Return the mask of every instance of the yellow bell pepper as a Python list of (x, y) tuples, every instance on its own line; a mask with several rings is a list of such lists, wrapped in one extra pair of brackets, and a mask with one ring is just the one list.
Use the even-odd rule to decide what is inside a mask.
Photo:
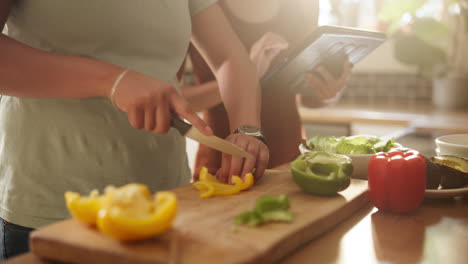
[(211, 182), (220, 183), (217, 179), (216, 177), (209, 173), (207, 168), (206, 167), (202, 167), (200, 170), (199, 177), (199, 181), (202, 182)]
[(66, 192), (65, 195), (66, 205), (69, 211), (73, 217), (82, 222), (88, 225), (95, 225), (98, 213), (102, 206), (103, 200), (103, 196), (99, 196), (98, 190), (92, 190), (89, 196), (82, 197), (80, 194), (73, 192)]
[[(162, 233), (171, 227), (177, 211), (177, 200), (176, 195), (172, 192), (167, 191), (159, 192), (152, 196), (146, 186), (141, 184), (128, 184), (119, 188), (107, 189), (105, 195), (98, 197), (99, 202), (94, 203), (87, 201), (82, 203), (82, 208), (77, 207), (72, 215), (77, 219), (84, 222), (83, 219), (89, 223), (93, 217), (99, 231), (118, 240), (125, 241), (129, 241), (145, 239)], [(65, 195), (72, 201), (73, 193), (70, 193)], [(87, 207), (90, 203), (92, 206)], [(80, 215), (83, 211), (84, 215)]]
[(241, 190), (245, 190), (250, 188), (254, 183), (254, 178), (252, 174), (253, 173), (247, 173), (243, 182), (240, 177), (236, 176), (233, 176), (232, 178), (232, 182), (240, 187)]
[(200, 197), (203, 198), (207, 198), (213, 196), (214, 192), (214, 188), (213, 184), (207, 183), (209, 182), (198, 181), (192, 184), (195, 186), (199, 191), (200, 189)]
[(218, 195), (220, 196), (227, 195), (232, 195), (238, 193), (243, 190), (250, 188), (254, 183), (254, 176), (250, 173), (246, 174), (244, 182), (240, 177), (236, 176), (232, 176), (233, 185), (229, 184), (224, 184), (219, 181), (212, 175), (208, 171), (206, 167), (202, 167), (199, 174), (199, 181), (193, 183), (194, 187), (200, 191), (200, 198), (207, 198)]

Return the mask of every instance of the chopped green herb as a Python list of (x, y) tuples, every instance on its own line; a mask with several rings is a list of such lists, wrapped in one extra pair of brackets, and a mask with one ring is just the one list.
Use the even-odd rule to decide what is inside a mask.
[(234, 220), (234, 224), (242, 224), (255, 227), (259, 225), (274, 221), (289, 222), (293, 221), (293, 214), (289, 211), (290, 205), (289, 198), (285, 195), (264, 195), (256, 200), (255, 208), (253, 210), (247, 211), (238, 216)]

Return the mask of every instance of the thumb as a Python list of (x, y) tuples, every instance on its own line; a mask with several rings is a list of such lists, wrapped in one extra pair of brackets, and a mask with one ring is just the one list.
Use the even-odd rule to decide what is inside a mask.
[(282, 47), (276, 47), (265, 50), (258, 56), (254, 62), (256, 66), (258, 74), (260, 78), (267, 72), (270, 67), (272, 62), (284, 48)]

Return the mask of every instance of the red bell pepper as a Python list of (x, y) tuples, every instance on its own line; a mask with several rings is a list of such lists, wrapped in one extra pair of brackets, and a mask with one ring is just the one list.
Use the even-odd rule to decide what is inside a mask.
[(368, 165), (368, 182), (370, 199), (379, 210), (386, 211), (390, 211), (396, 213), (405, 213), (410, 212), (418, 208), (424, 196), (426, 184), (426, 165), (424, 157), (417, 151), (411, 150), (406, 152), (396, 151), (391, 151), (387, 153), (378, 153), (371, 158)]

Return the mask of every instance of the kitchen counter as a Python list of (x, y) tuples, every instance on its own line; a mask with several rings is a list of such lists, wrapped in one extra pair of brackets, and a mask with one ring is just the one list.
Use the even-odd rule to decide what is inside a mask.
[[(326, 232), (300, 247), (277, 263), (284, 264), (321, 263), (338, 263), (342, 264), (355, 263), (468, 263), (468, 195), (463, 197), (433, 198), (425, 198), (420, 208), (411, 214), (401, 215), (380, 212), (370, 204), (362, 206), (343, 221), (333, 226)], [(52, 262), (39, 259), (30, 252), (7, 261), (6, 264), (52, 264)], [(284, 170), (285, 165), (277, 169)]]
[[(433, 199), (426, 199), (421, 207), (414, 213), (407, 215), (395, 215), (380, 212), (370, 205), (365, 207), (358, 211), (345, 221), (339, 224), (335, 228), (303, 246), (279, 263), (286, 264), (319, 263), (449, 263), (455, 264), (468, 262), (468, 204), (468, 197), (463, 198)], [(10, 260), (5, 264), (52, 264), (29, 253)]]
[(454, 198), (434, 200), (426, 199), (417, 211), (408, 215), (396, 215), (380, 212), (374, 207), (370, 205), (357, 212), (350, 218), (340, 224), (334, 229), (299, 249), (280, 263), (284, 264), (317, 263), (338, 263), (342, 264), (367, 263), (450, 263), (454, 264), (468, 263), (468, 198)]
[[(468, 196), (455, 198), (439, 199), (426, 199), (416, 212), (406, 215), (396, 215), (379, 212), (375, 207), (368, 205), (358, 210), (350, 217), (319, 237), (301, 247), (278, 263), (285, 264), (318, 263), (468, 263), (468, 257)], [(468, 133), (468, 110), (438, 110), (427, 104), (402, 105), (396, 104), (378, 104), (367, 106), (350, 103), (342, 103), (338, 105), (317, 109), (309, 109), (301, 108), (300, 112), (304, 122), (349, 124), (354, 122), (358, 122), (381, 125), (392, 125), (406, 127), (417, 133)], [(9, 264), (51, 264), (52, 262), (38, 259), (31, 252), (5, 262)]]
[(349, 125), (353, 123), (361, 123), (381, 125), (399, 126), (409, 128), (413, 128), (415, 132), (422, 133), (430, 133), (434, 132), (446, 134), (447, 133), (468, 133), (468, 108), (462, 109), (438, 109), (428, 102), (401, 103), (389, 101), (362, 102), (358, 101), (352, 102), (340, 102), (335, 105), (315, 109), (300, 107), (300, 114), (304, 123), (339, 124)]

